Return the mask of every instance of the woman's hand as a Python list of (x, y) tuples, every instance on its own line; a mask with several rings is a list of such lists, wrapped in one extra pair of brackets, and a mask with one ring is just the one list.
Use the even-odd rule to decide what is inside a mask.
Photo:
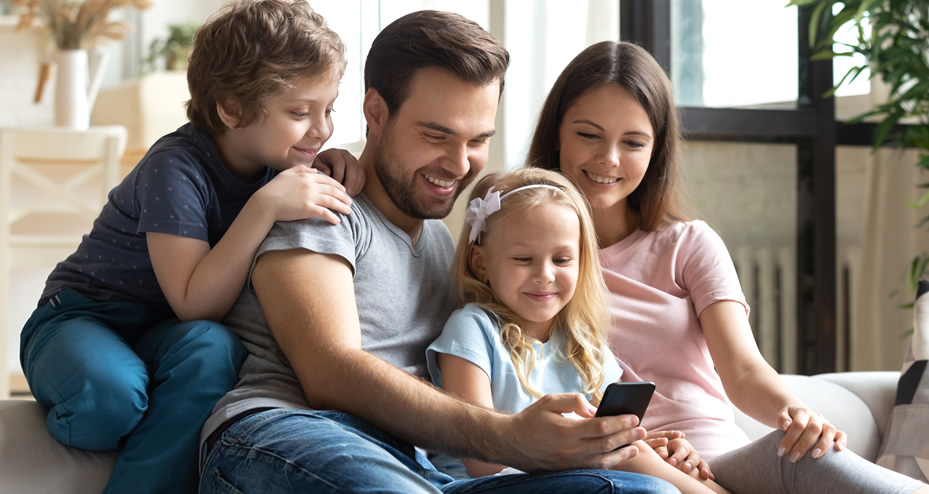
[(779, 411), (777, 421), (779, 429), (786, 433), (780, 444), (777, 454), (781, 457), (789, 453), (789, 458), (792, 463), (798, 461), (812, 448), (811, 457), (820, 458), (831, 448), (840, 451), (846, 448), (847, 440), (846, 433), (839, 431), (821, 415), (804, 406), (787, 406)]
[(691, 443), (685, 439), (685, 432), (676, 430), (666, 430), (668, 431), (649, 432), (644, 441), (650, 447), (669, 464), (696, 478), (715, 480), (707, 462), (697, 452)]

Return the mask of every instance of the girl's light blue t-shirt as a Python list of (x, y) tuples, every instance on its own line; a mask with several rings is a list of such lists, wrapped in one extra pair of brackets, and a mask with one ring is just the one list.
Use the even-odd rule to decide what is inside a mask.
[[(488, 313), (475, 304), (468, 304), (453, 312), (446, 323), (440, 336), (426, 350), (428, 369), (434, 384), (442, 388), (442, 377), (437, 364), (437, 354), (442, 353), (458, 356), (480, 367), (490, 379), (494, 409), (517, 414), (537, 400), (520, 384), (509, 352), (501, 341), (499, 326)], [(563, 338), (556, 332), (547, 342), (534, 344), (537, 360), (529, 376), (530, 385), (543, 394), (583, 392), (584, 387), (583, 381), (573, 364), (564, 358), (563, 353), (556, 349), (563, 347)], [(430, 460), (437, 469), (457, 479), (470, 478), (464, 465), (460, 458), (440, 454), (431, 456)], [(610, 383), (619, 381), (622, 371), (611, 351), (606, 351), (603, 364), (604, 379), (603, 390)], [(585, 393), (586, 399), (592, 398)]]
[[(468, 304), (453, 313), (446, 323), (440, 336), (427, 349), (427, 363), (429, 372), (435, 385), (442, 387), (442, 379), (437, 363), (437, 353), (444, 353), (463, 358), (481, 368), (490, 378), (493, 402), (495, 409), (516, 414), (537, 400), (521, 386), (508, 350), (502, 343), (498, 325), (488, 313), (475, 304)], [(543, 394), (583, 392), (584, 387), (583, 380), (572, 363), (565, 359), (563, 352), (556, 350), (563, 345), (563, 338), (556, 332), (547, 342), (534, 344), (534, 348), (538, 358), (529, 376), (530, 385)], [(611, 352), (606, 352), (603, 365), (604, 377), (603, 387), (620, 379), (622, 371)]]

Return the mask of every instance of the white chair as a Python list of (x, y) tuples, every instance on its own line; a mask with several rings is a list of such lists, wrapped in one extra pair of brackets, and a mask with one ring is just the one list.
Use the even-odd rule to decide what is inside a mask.
[(74, 251), (105, 203), (107, 194), (120, 181), (120, 161), (126, 147), (127, 131), (123, 126), (105, 126), (80, 130), (54, 127), (44, 128), (0, 128), (0, 400), (9, 396), (8, 344), (10, 331), (18, 331), (22, 328), (8, 328), (10, 295), (10, 274), (12, 269), (46, 268), (49, 273), (56, 264)]

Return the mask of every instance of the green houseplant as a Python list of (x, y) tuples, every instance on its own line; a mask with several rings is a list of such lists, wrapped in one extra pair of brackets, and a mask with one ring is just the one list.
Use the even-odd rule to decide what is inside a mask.
[[(824, 96), (830, 97), (839, 86), (852, 81), (869, 68), (871, 78), (880, 77), (889, 87), (888, 100), (872, 110), (854, 118), (849, 122), (858, 122), (868, 117), (880, 118), (873, 137), (874, 150), (885, 144), (890, 144), (919, 149), (919, 158), (915, 166), (929, 171), (929, 0), (791, 0), (789, 4), (811, 9), (809, 29), (809, 39), (816, 52), (813, 59), (827, 59), (863, 55), (865, 62), (848, 70), (836, 87)], [(908, 278), (911, 290), (915, 293), (917, 281), (925, 275), (929, 266), (929, 252), (923, 251), (911, 261)], [(844, 42), (837, 40), (841, 29), (852, 28), (856, 34), (854, 41)], [(929, 190), (926, 190), (912, 207), (921, 209), (929, 200)], [(929, 228), (929, 214), (919, 221), (918, 228)], [(921, 183), (917, 187), (929, 189), (929, 183)], [(903, 120), (907, 125), (899, 125)]]
[(156, 38), (150, 43), (148, 56), (145, 61), (147, 70), (152, 71), (157, 70), (159, 61), (164, 60), (164, 69), (170, 71), (186, 70), (192, 44), (193, 37), (198, 25), (189, 24), (172, 24), (168, 26), (168, 36), (164, 38)]

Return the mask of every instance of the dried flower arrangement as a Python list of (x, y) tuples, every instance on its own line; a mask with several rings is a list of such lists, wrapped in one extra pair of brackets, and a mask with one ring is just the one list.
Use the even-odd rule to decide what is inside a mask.
[[(19, 8), (21, 13), (17, 27), (17, 31), (28, 29), (40, 22), (49, 30), (59, 51), (86, 49), (91, 45), (103, 42), (123, 39), (132, 28), (130, 23), (123, 21), (112, 21), (108, 19), (113, 10), (124, 7), (132, 7), (142, 10), (149, 8), (151, 4), (148, 0), (12, 0), (12, 5)], [(33, 99), (35, 103), (39, 103), (50, 76), (51, 64), (47, 61), (42, 61), (35, 94)]]
[(147, 0), (12, 0), (12, 4), (22, 9), (17, 30), (27, 29), (35, 25), (37, 20), (42, 20), (50, 31), (56, 46), (60, 50), (83, 49), (96, 42), (123, 39), (132, 27), (129, 23), (121, 21), (109, 21), (109, 15), (115, 8), (132, 7), (142, 10), (147, 9), (152, 4)]

